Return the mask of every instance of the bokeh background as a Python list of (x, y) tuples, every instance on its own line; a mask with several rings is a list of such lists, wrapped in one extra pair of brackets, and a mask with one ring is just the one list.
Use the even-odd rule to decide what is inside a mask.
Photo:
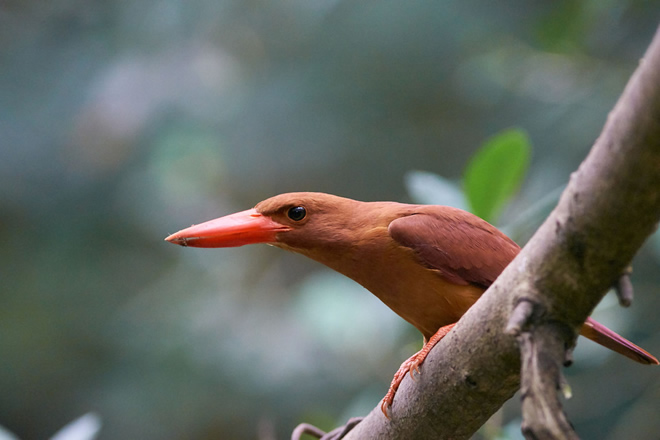
[[(421, 345), (417, 332), (358, 286), (301, 257), (265, 246), (220, 250), (185, 249), (165, 243), (162, 238), (185, 226), (249, 207), (268, 196), (287, 191), (324, 191), (364, 200), (418, 201), (428, 182), (412, 171), (420, 169), (459, 183), (466, 162), (487, 137), (513, 126), (526, 130), (534, 146), (530, 170), (519, 195), (501, 216), (504, 225), (562, 186), (586, 154), (658, 26), (660, 3), (646, 0), (469, 1), (216, 0), (12, 0), (0, 2), (0, 425), (22, 440), (48, 438), (68, 422), (90, 411), (103, 423), (98, 439), (285, 439), (302, 420), (329, 429), (378, 405), (398, 364)], [(574, 396), (565, 407), (583, 439), (657, 439), (660, 428), (660, 369), (640, 366), (582, 339), (568, 374)], [(660, 351), (660, 239), (653, 237), (635, 260), (636, 301), (629, 310), (620, 309), (610, 294), (599, 308), (596, 318), (658, 355)], [(519, 438), (518, 402), (515, 398), (479, 433), (480, 438)], [(522, 243), (530, 231), (509, 230)]]

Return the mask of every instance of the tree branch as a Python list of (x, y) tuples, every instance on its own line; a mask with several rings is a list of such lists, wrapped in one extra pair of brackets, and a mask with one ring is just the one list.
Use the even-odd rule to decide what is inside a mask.
[[(520, 353), (515, 337), (505, 332), (511, 316), (521, 300), (531, 303), (534, 312), (517, 312), (509, 328), (514, 333), (519, 332), (525, 351), (543, 350), (543, 356), (532, 356), (528, 360), (551, 359), (538, 368), (523, 363), (523, 371), (542, 372), (544, 378), (548, 369), (558, 371), (564, 360), (566, 348), (572, 345), (577, 330), (610, 287), (619, 279), (646, 238), (653, 232), (660, 217), (660, 30), (610, 115), (602, 132), (585, 161), (573, 175), (557, 206), (522, 251), (478, 302), (466, 313), (452, 332), (436, 346), (422, 366), (422, 373), (415, 382), (405, 378), (393, 403), (391, 420), (386, 420), (378, 406), (344, 438), (356, 440), (372, 439), (469, 438), (519, 387), (521, 366)], [(527, 434), (555, 429), (535, 416), (524, 423)], [(561, 409), (546, 401), (550, 412), (564, 434), (568, 422), (561, 415)], [(561, 379), (559, 372), (549, 385), (532, 391), (544, 394), (555, 393)]]

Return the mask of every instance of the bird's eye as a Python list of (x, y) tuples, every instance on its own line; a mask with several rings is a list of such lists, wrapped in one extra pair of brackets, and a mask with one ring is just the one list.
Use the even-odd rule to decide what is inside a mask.
[(290, 219), (294, 221), (300, 221), (305, 218), (306, 214), (306, 210), (304, 207), (300, 206), (296, 206), (289, 209), (287, 214)]

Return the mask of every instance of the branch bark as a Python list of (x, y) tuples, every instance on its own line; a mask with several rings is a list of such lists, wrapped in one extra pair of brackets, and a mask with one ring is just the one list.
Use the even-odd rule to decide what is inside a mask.
[(393, 403), (391, 420), (386, 420), (378, 406), (344, 438), (355, 440), (373, 439), (468, 438), (519, 388), (521, 364), (516, 338), (505, 331), (511, 315), (520, 301), (527, 301), (539, 307), (540, 313), (532, 313), (527, 324), (546, 340), (543, 349), (561, 364), (564, 360), (564, 349), (571, 346), (577, 330), (604, 295), (626, 269), (646, 238), (653, 232), (660, 217), (660, 29), (608, 118), (604, 128), (588, 156), (573, 175), (557, 206), (522, 251), (478, 302), (465, 314), (452, 332), (436, 346), (422, 366), (422, 373), (416, 381), (404, 380)]

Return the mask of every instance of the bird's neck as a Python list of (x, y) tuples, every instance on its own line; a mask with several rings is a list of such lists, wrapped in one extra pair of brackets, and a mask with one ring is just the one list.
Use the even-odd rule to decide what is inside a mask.
[[(430, 270), (420, 265), (411, 251), (403, 250), (391, 240), (371, 240), (367, 237), (363, 237), (359, 246), (349, 246), (336, 249), (336, 252), (319, 252), (307, 251), (305, 255), (341, 273), (362, 285), (395, 312), (418, 329), (428, 339), (439, 327), (456, 322), (483, 292), (480, 288), (469, 285), (457, 285), (444, 280), (437, 271)], [(385, 235), (374, 230), (373, 237), (382, 237)]]

